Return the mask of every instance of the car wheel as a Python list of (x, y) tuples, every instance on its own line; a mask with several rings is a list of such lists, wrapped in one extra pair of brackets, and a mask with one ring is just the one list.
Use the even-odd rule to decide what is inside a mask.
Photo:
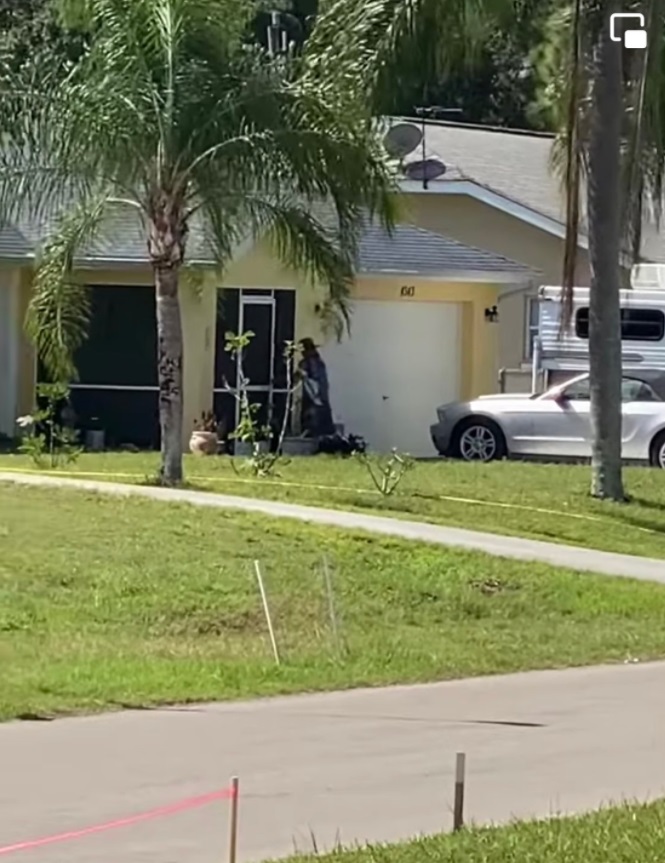
[(482, 417), (466, 419), (459, 427), (456, 433), (453, 451), (456, 457), (468, 462), (474, 461), (487, 462), (503, 458), (506, 454), (506, 446), (503, 434), (496, 424)]
[(665, 469), (665, 432), (661, 432), (654, 439), (651, 445), (650, 456), (650, 462), (652, 466), (662, 469)]

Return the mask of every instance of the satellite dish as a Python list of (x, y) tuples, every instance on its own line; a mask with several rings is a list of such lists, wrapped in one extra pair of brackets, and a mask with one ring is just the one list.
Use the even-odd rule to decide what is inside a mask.
[(404, 167), (404, 172), (410, 180), (421, 181), (425, 182), (437, 179), (446, 173), (447, 169), (446, 165), (438, 159), (434, 158), (416, 161), (410, 163)]
[(421, 130), (415, 125), (408, 123), (399, 123), (391, 128), (384, 137), (384, 145), (389, 155), (395, 158), (401, 159), (410, 153), (421, 143), (423, 136)]

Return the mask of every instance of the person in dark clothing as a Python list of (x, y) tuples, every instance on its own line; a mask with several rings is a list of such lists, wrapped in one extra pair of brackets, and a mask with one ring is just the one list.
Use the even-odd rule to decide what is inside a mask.
[(298, 367), (303, 383), (303, 426), (308, 434), (314, 437), (321, 437), (334, 434), (335, 430), (329, 398), (329, 384), (326, 366), (312, 338), (303, 338), (300, 343), (302, 354)]

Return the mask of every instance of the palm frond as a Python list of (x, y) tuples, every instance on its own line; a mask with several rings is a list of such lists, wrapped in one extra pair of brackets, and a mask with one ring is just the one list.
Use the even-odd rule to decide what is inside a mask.
[[(170, 198), (185, 221), (200, 219), (222, 268), (244, 237), (268, 233), (278, 238), (274, 247), (279, 255), (329, 287), (331, 302), (343, 308), (352, 272), (353, 250), (363, 219), (374, 219), (390, 230), (395, 221), (394, 179), (371, 119), (371, 111), (360, 86), (341, 86), (339, 79), (322, 77), (304, 57), (271, 58), (260, 47), (246, 44), (244, 30), (259, 0), (72, 0), (90, 27), (90, 50), (45, 99), (34, 84), (28, 88), (32, 116), (24, 136), (18, 135), (14, 166), (21, 176), (32, 211), (66, 210), (78, 202), (92, 200), (100, 187), (137, 202), (148, 216), (154, 200)], [(64, 249), (51, 245), (42, 279), (54, 270), (62, 277)], [(311, 214), (322, 201), (333, 209), (335, 225), (333, 235)], [(7, 172), (0, 193), (12, 194)], [(71, 213), (72, 225), (78, 219), (79, 208)]]
[(565, 135), (565, 158), (564, 162), (566, 202), (566, 226), (562, 278), (562, 307), (561, 324), (562, 330), (568, 329), (572, 318), (574, 288), (580, 225), (580, 211), (582, 146), (580, 128), (580, 100), (582, 89), (583, 48), (582, 43), (582, 0), (575, 0), (570, 32), (570, 83), (568, 88)]
[(648, 38), (646, 51), (635, 52), (629, 71), (631, 75), (627, 84), (628, 127), (623, 163), (622, 181), (623, 215), (622, 225), (625, 244), (633, 261), (639, 260), (646, 209), (649, 204), (658, 225), (661, 216), (663, 189), (663, 172), (665, 168), (665, 127), (663, 111), (665, 107), (665, 52), (663, 48), (663, 35), (665, 12), (665, 0), (650, 0), (645, 10)]
[[(197, 154), (183, 170), (190, 180), (190, 198), (205, 214), (220, 263), (226, 263), (233, 249), (244, 237), (273, 232), (280, 238), (274, 247), (280, 258), (329, 286), (331, 303), (338, 304), (344, 318), (357, 235), (365, 219), (375, 219), (390, 231), (396, 219), (395, 183), (379, 140), (364, 108), (360, 110), (356, 92), (347, 92), (346, 107), (330, 97), (330, 88), (298, 63), (275, 65), (259, 52), (248, 51), (237, 61), (238, 79), (221, 79), (215, 90), (215, 108), (209, 111), (206, 123), (193, 129), (187, 144), (188, 153)], [(335, 230), (331, 232), (313, 215), (323, 202), (334, 216)]]
[(90, 308), (87, 288), (73, 278), (74, 265), (78, 253), (99, 234), (109, 203), (109, 195), (103, 194), (96, 200), (83, 202), (69, 212), (55, 227), (55, 231), (45, 244), (36, 269), (31, 299), (27, 311), (25, 328), (47, 370), (56, 380), (67, 381), (76, 375), (73, 355), (86, 339), (90, 318)]
[(365, 0), (361, 3), (351, 0), (330, 0), (321, 4), (317, 21), (306, 47), (307, 61), (324, 77), (336, 76), (343, 81), (364, 81), (368, 98), (374, 99), (379, 107), (386, 98), (407, 87), (416, 74), (420, 79), (442, 79), (461, 66), (472, 64), (493, 31), (509, 25), (514, 13), (515, 3), (511, 0)]

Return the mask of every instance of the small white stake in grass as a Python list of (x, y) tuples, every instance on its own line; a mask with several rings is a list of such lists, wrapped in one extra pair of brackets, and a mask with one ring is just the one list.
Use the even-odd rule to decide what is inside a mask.
[(259, 561), (255, 559), (254, 565), (260, 592), (266, 620), (269, 632), (271, 643), (276, 664), (280, 665), (280, 659), (276, 640), (270, 613), (269, 606)]
[(231, 797), (230, 814), (229, 837), (229, 850), (228, 863), (236, 863), (237, 849), (238, 821), (238, 801), (239, 781), (238, 777), (231, 777)]
[(337, 653), (341, 655), (342, 651), (337, 618), (335, 608), (332, 581), (328, 558), (324, 554), (323, 561), (323, 569), (324, 579), (327, 595), (331, 627)]
[(465, 753), (457, 753), (456, 758), (455, 779), (454, 800), (453, 827), (454, 831), (460, 830), (464, 825), (464, 803), (465, 781), (465, 770), (466, 758)]

